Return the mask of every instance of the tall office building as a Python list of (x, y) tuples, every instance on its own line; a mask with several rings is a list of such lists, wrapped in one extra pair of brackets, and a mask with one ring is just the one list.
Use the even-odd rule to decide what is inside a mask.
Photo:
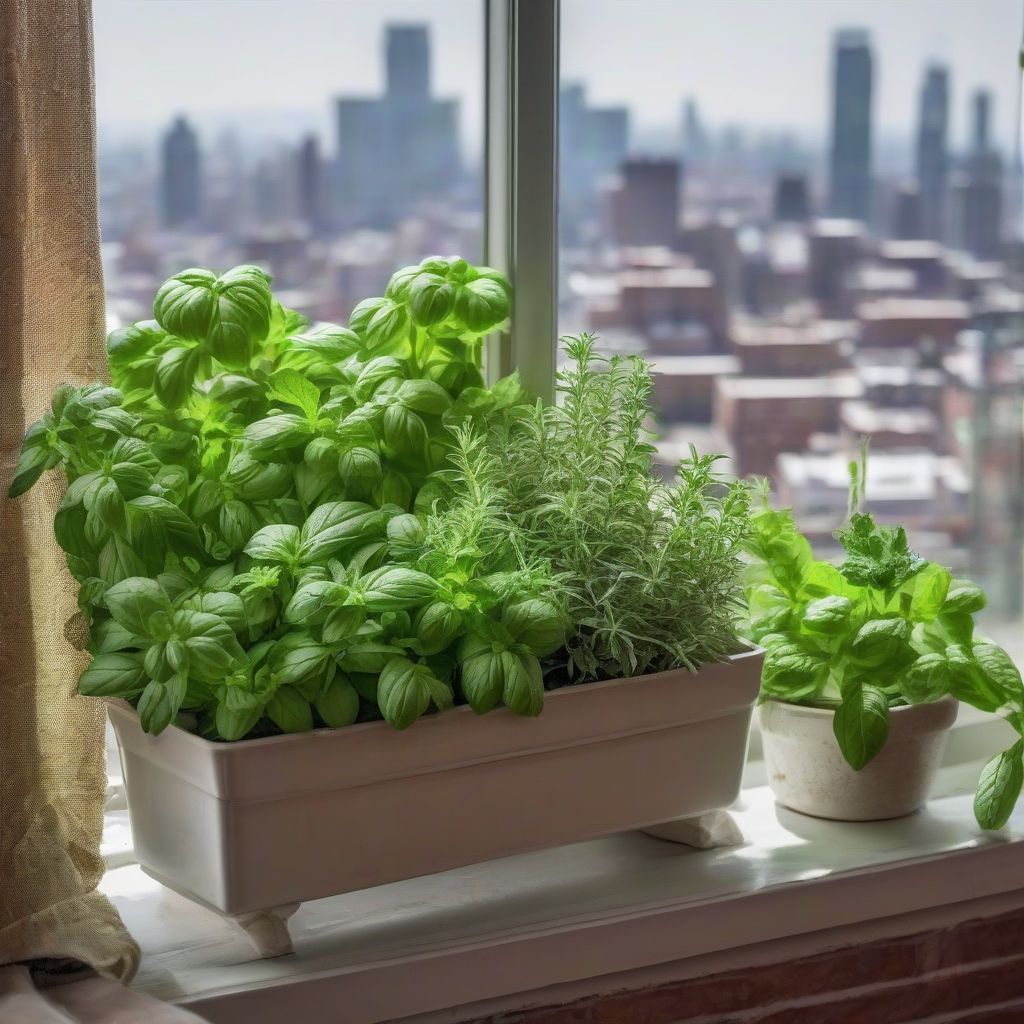
[(810, 207), (807, 176), (795, 173), (785, 173), (777, 176), (774, 189), (773, 210), (773, 219), (778, 222), (803, 222), (808, 220), (810, 215)]
[(681, 194), (682, 170), (679, 161), (668, 159), (638, 159), (627, 161), (622, 168), (622, 182), (610, 195), (610, 212), (614, 238), (620, 246), (662, 246), (675, 249), (679, 243), (679, 219), (681, 207)]
[(973, 95), (971, 103), (971, 137), (970, 148), (957, 182), (956, 193), (956, 244), (979, 259), (990, 260), (998, 259), (1002, 254), (1003, 169), (1001, 156), (992, 144), (990, 133), (991, 107), (991, 94), (984, 90), (979, 90)]
[(873, 60), (867, 31), (859, 29), (849, 29), (838, 32), (835, 42), (833, 73), (832, 133), (830, 155), (830, 187), (829, 210), (833, 216), (868, 222), (872, 213), (871, 130)]
[(559, 121), (561, 173), (564, 199), (593, 199), (602, 178), (616, 171), (625, 159), (628, 151), (629, 113), (627, 107), (599, 107), (589, 104), (584, 86), (577, 83), (562, 85), (560, 92)]
[(916, 170), (920, 200), (921, 231), (925, 238), (943, 242), (947, 230), (949, 86), (948, 70), (944, 66), (933, 65), (927, 69), (921, 92), (916, 147)]
[(423, 25), (394, 25), (387, 28), (386, 41), (386, 76), (388, 97), (395, 100), (402, 98), (421, 101), (430, 94), (430, 52), (428, 29)]
[(306, 222), (314, 233), (320, 232), (325, 226), (324, 206), (325, 190), (323, 161), (321, 157), (319, 141), (316, 135), (310, 134), (304, 137), (297, 152), (295, 169), (297, 186), (296, 193), (299, 217)]
[(371, 98), (342, 97), (337, 100), (337, 152), (335, 170), (336, 205), (339, 223), (346, 227), (358, 224), (387, 227), (412, 210), (421, 200), (444, 194), (459, 186), (460, 166), (457, 101), (432, 99), (430, 88), (430, 41), (426, 25), (389, 25), (385, 37), (386, 86), (383, 96)]
[(688, 162), (701, 161), (708, 157), (710, 148), (708, 135), (701, 118), (695, 100), (691, 97), (685, 101), (683, 112), (682, 134), (683, 140), (683, 153)]
[(163, 225), (167, 227), (179, 227), (194, 222), (200, 214), (202, 203), (201, 157), (196, 133), (184, 117), (177, 117), (163, 137), (161, 147), (160, 202)]
[(629, 133), (629, 110), (624, 107), (596, 107), (588, 102), (584, 86), (576, 82), (561, 86), (559, 105), (559, 168), (560, 184), (559, 211), (560, 227), (563, 244), (572, 246), (577, 240), (579, 226), (596, 208), (600, 186), (617, 171), (627, 157)]

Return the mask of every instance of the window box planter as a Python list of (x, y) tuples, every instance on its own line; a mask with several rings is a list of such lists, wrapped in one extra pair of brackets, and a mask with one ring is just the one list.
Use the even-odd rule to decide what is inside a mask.
[(122, 700), (109, 701), (109, 712), (119, 741), (137, 857), (144, 871), (168, 886), (229, 915), (242, 915), (532, 850), (699, 815), (728, 806), (738, 795), (753, 704), (758, 692), (762, 653), (753, 649), (693, 674), (683, 670), (569, 687), (549, 693), (542, 716), (527, 720), (503, 709), (478, 718), (467, 706), (428, 716), (401, 734), (383, 722), (231, 743), (211, 742), (172, 726), (157, 737), (142, 732), (135, 709)]

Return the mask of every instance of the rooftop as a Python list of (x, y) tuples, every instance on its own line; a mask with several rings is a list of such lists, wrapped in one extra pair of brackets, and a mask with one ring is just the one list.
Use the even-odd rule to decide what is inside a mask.
[(722, 378), (717, 381), (719, 392), (726, 397), (744, 400), (758, 399), (779, 400), (820, 397), (838, 399), (853, 399), (861, 397), (863, 389), (858, 378), (850, 374), (818, 377), (742, 377)]
[(957, 299), (905, 297), (886, 297), (863, 302), (858, 306), (857, 313), (860, 320), (940, 320), (963, 321), (967, 319), (970, 312), (968, 304)]

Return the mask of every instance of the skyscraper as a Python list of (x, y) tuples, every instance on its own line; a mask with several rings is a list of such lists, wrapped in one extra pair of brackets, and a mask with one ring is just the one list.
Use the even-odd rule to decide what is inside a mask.
[(337, 108), (336, 206), (341, 225), (365, 224), (385, 227), (410, 211), (421, 200), (457, 188), (461, 168), (458, 129), (458, 102), (433, 99), (430, 90), (430, 56), (428, 27), (419, 25), (388, 25), (385, 37), (386, 84), (384, 94), (376, 98), (338, 98)]
[(1003, 169), (1001, 156), (992, 144), (990, 134), (991, 94), (984, 90), (978, 90), (971, 98), (971, 135), (970, 148), (957, 182), (956, 244), (979, 258), (991, 260), (1001, 256)]
[(163, 224), (167, 227), (179, 227), (195, 221), (200, 214), (202, 202), (201, 158), (196, 134), (184, 117), (177, 117), (163, 138), (161, 148), (160, 200)]
[(695, 100), (690, 96), (684, 103), (682, 132), (683, 138), (683, 154), (688, 162), (698, 162), (706, 159), (709, 154), (709, 140)]
[(949, 84), (948, 70), (942, 65), (932, 65), (927, 70), (921, 91), (916, 149), (916, 170), (920, 200), (920, 217), (922, 234), (931, 240), (944, 241), (947, 230)]
[(870, 219), (872, 203), (871, 152), (871, 127), (873, 60), (868, 33), (861, 29), (846, 29), (839, 32), (835, 39), (833, 74), (832, 134), (830, 154), (830, 190), (829, 209), (831, 215), (866, 222)]
[(610, 194), (610, 210), (614, 237), (620, 246), (663, 246), (669, 248), (678, 248), (682, 190), (682, 171), (679, 161), (668, 159), (630, 159), (622, 165), (622, 184)]
[(428, 29), (423, 25), (393, 25), (387, 27), (386, 44), (386, 77), (388, 97), (396, 100), (401, 98), (421, 101), (430, 94), (430, 55)]
[(296, 175), (297, 183), (296, 194), (299, 217), (306, 222), (315, 234), (324, 228), (324, 184), (323, 163), (320, 152), (319, 141), (316, 135), (310, 134), (305, 136), (300, 144), (296, 158)]

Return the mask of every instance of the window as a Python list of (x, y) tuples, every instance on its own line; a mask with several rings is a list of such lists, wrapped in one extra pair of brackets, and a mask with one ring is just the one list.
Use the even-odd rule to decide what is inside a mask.
[(225, 267), (249, 261), (270, 269), (282, 301), (313, 318), (344, 322), (356, 301), (381, 292), (393, 269), (435, 252), (455, 252), (479, 260), (482, 243), (483, 8), (479, 0), (344, 0), (268, 0), (254, 5), (212, 0), (191, 0), (186, 18), (174, 0), (140, 3), (98, 0), (94, 4), (103, 253), (110, 315), (118, 324), (145, 317), (156, 286), (168, 275), (190, 265)]
[(741, 0), (711, 6), (694, 0), (563, 0), (561, 11), (559, 329), (595, 331), (609, 351), (643, 353), (655, 364), (666, 472), (693, 440), (701, 449), (729, 452), (735, 473), (765, 475), (823, 550), (846, 512), (847, 463), (862, 436), (872, 439), (868, 502), (881, 519), (904, 521), (922, 552), (982, 581), (990, 595), (987, 629), (1020, 650), (1020, 618), (1024, 601), (1021, 401), (1024, 384), (1024, 246), (1021, 231), (1017, 41), (1022, 11), (1017, 0), (980, 0), (976, 3)]

